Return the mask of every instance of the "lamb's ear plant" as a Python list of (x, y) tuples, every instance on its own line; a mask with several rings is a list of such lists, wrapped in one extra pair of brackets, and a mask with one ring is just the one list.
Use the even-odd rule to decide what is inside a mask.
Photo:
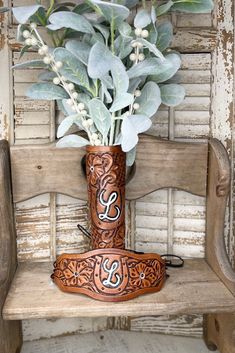
[[(38, 51), (38, 59), (15, 65), (14, 69), (40, 67), (45, 70), (38, 77), (39, 82), (32, 85), (27, 91), (27, 96), (34, 99), (56, 100), (60, 109), (64, 112), (65, 116), (57, 131), (57, 147), (78, 147), (88, 145), (112, 145), (121, 144), (123, 151), (129, 152), (127, 160), (129, 164), (133, 163), (135, 154), (135, 147), (138, 141), (138, 134), (148, 130), (151, 125), (151, 117), (155, 115), (161, 103), (170, 106), (175, 106), (181, 103), (185, 95), (184, 88), (177, 84), (171, 83), (170, 79), (174, 76), (181, 66), (180, 54), (169, 49), (173, 35), (172, 23), (165, 21), (159, 21), (159, 17), (170, 11), (201, 13), (211, 11), (213, 7), (213, 0), (170, 0), (160, 5), (155, 0), (147, 7), (145, 1), (141, 2), (134, 0), (124, 0), (109, 2), (98, 0), (88, 0), (81, 4), (72, 1), (59, 4), (52, 0), (47, 8), (39, 3), (34, 5), (13, 8), (13, 13), (19, 24), (17, 34), (17, 39), (22, 45), (21, 56), (28, 49)], [(79, 130), (84, 130), (86, 134), (86, 139), (78, 134), (67, 134), (72, 125), (77, 125)], [(41, 27), (45, 27), (54, 46), (49, 45), (42, 34)], [(131, 8), (139, 4), (137, 13), (130, 23)], [(1, 8), (0, 12), (8, 11), (8, 8)]]

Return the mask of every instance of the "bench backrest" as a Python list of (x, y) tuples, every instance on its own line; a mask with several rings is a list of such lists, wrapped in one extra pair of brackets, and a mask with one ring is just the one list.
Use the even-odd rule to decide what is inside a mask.
[[(135, 173), (132, 180), (127, 184), (126, 197), (130, 200), (137, 199), (158, 189), (170, 187), (181, 189), (194, 194), (202, 196), (206, 196), (208, 155), (208, 143), (193, 143), (171, 142), (164, 140), (159, 140), (153, 137), (143, 135), (137, 149), (136, 166)], [(15, 146), (11, 148), (11, 163), (13, 191), (13, 199), (15, 203), (47, 192), (55, 192), (65, 194), (85, 201), (87, 197), (87, 192), (86, 179), (83, 172), (81, 164), (81, 160), (85, 153), (85, 149), (79, 148), (72, 148), (60, 149), (53, 146), (44, 145), (40, 146)]]

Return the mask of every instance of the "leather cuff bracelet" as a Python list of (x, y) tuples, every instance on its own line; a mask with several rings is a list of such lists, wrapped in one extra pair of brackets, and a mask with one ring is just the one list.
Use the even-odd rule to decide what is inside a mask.
[(85, 294), (95, 299), (113, 302), (128, 300), (138, 296), (142, 294), (159, 291), (164, 283), (166, 277), (165, 266), (165, 260), (161, 258), (159, 254), (141, 254), (126, 250), (109, 248), (111, 249), (99, 249), (80, 254), (63, 254), (58, 257), (54, 264), (54, 272), (51, 277), (61, 290), (68, 292), (72, 292)]

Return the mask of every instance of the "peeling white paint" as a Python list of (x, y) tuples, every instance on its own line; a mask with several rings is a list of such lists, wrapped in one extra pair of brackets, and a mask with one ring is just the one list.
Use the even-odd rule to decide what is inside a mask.
[(218, 1), (217, 16), (217, 46), (213, 54), (212, 73), (213, 77), (212, 94), (212, 102), (211, 109), (212, 107), (211, 126), (211, 135), (217, 138), (229, 148), (231, 143), (232, 133), (232, 125), (234, 85), (234, 35), (233, 12), (233, 2), (229, 0)]

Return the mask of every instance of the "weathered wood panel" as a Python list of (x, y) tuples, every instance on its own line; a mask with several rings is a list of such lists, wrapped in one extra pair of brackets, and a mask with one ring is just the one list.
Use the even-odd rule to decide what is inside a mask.
[[(234, 309), (235, 299), (231, 292), (227, 289), (212, 270), (205, 260), (202, 259), (186, 260), (184, 267), (180, 270), (177, 268), (168, 268), (169, 277), (160, 292), (136, 298), (130, 301), (115, 303), (109, 302), (109, 303), (93, 300), (83, 295), (72, 295), (61, 291), (53, 282), (48, 280), (49, 276), (52, 271), (52, 263), (27, 263), (19, 265), (10, 290), (3, 308), (3, 317), (9, 320), (34, 318), (91, 317), (97, 317), (104, 316), (109, 317), (126, 315), (135, 317), (145, 315), (159, 315), (203, 313), (211, 313), (230, 312)], [(30, 286), (26, 286), (25, 283), (30, 283)]]
[[(137, 149), (136, 160), (136, 170), (131, 182), (126, 185), (126, 198), (129, 200), (137, 199), (158, 189), (165, 188), (171, 186), (175, 188), (184, 190), (191, 193), (202, 196), (206, 196), (207, 156), (208, 147), (206, 143), (188, 143), (159, 140), (153, 137), (142, 135)], [(85, 152), (84, 148), (74, 148), (58, 149), (53, 146), (31, 146), (30, 148), (20, 147), (11, 147), (11, 154), (12, 173), (13, 187), (13, 201), (18, 202), (48, 192), (58, 192), (85, 200), (87, 199), (86, 184), (86, 179), (83, 172), (81, 164), (81, 160)], [(146, 160), (146, 151), (148, 154), (148, 160)], [(168, 175), (167, 179), (164, 177)]]
[[(68, 334), (84, 334), (90, 332), (103, 331), (107, 329), (107, 318), (101, 317), (96, 318), (79, 318), (57, 319), (58, 320), (52, 319), (28, 320), (23, 320), (23, 331), (24, 341), (30, 341), (39, 340), (43, 338), (47, 338), (60, 336)], [(80, 340), (79, 345), (80, 347)]]
[(56, 338), (52, 339), (33, 342), (26, 342), (23, 347), (22, 353), (42, 352), (43, 350), (48, 353), (68, 353), (66, 352), (75, 353), (92, 353), (96, 352), (109, 353), (156, 353), (154, 352), (163, 353), (189, 353), (187, 352), (196, 353), (208, 353), (210, 352), (206, 347), (204, 343), (201, 339), (176, 337), (172, 337), (161, 335), (154, 335), (150, 333), (131, 333), (119, 331), (108, 331), (103, 333), (90, 334)]
[(166, 316), (152, 316), (136, 318), (131, 318), (130, 331), (158, 333), (171, 334), (179, 336), (185, 336), (202, 337), (202, 315), (168, 315)]

